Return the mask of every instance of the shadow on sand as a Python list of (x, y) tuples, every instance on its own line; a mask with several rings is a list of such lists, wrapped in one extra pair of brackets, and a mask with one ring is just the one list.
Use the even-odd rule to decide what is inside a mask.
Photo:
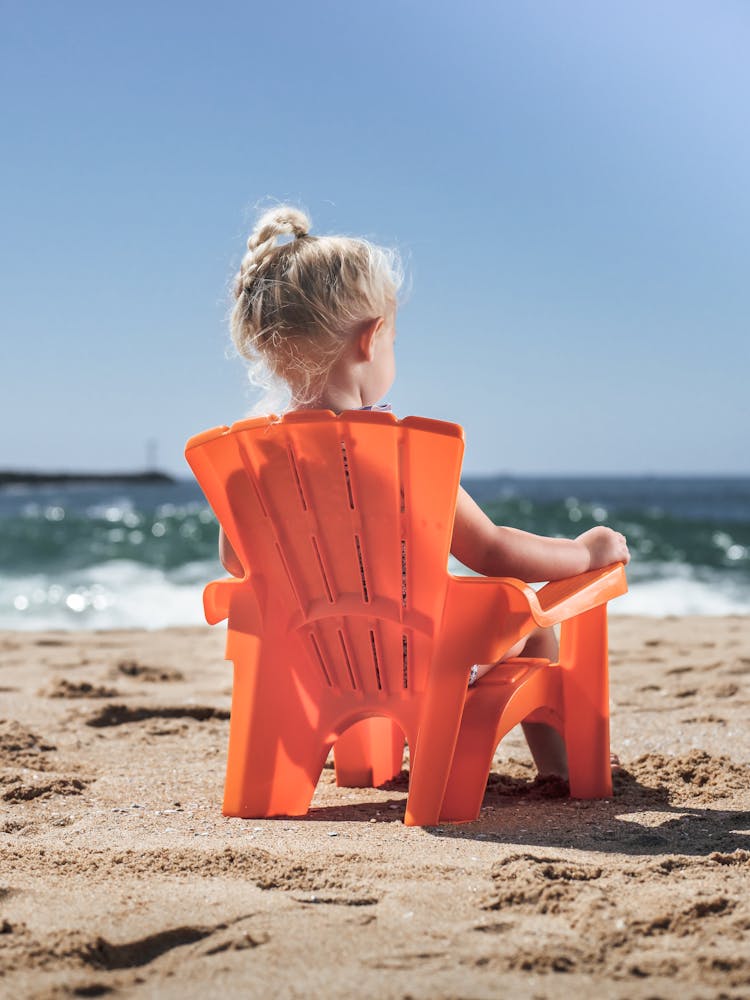
[[(750, 849), (750, 811), (712, 808), (708, 805), (673, 804), (669, 787), (642, 784), (633, 773), (622, 767), (613, 777), (614, 797), (606, 800), (573, 800), (568, 797), (567, 784), (557, 779), (527, 779), (494, 773), (490, 774), (481, 815), (475, 822), (460, 825), (447, 824), (426, 828), (429, 835), (464, 840), (476, 840), (529, 846), (574, 848), (578, 850), (631, 855), (672, 855), (708, 856), (713, 853), (730, 853), (738, 849)], [(312, 822), (403, 822), (405, 797), (408, 787), (408, 771), (402, 771), (399, 777), (383, 786), (381, 790), (399, 793), (397, 797), (376, 802), (364, 801), (344, 806), (312, 808), (306, 818)], [(690, 798), (682, 792), (680, 799)]]

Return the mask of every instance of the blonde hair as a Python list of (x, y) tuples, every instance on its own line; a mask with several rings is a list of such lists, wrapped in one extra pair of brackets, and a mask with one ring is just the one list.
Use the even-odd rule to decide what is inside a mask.
[[(289, 206), (277, 206), (261, 216), (247, 242), (247, 250), (234, 281), (235, 302), (230, 321), (232, 338), (240, 355), (249, 363), (251, 382), (266, 388), (265, 404), (281, 382), (288, 391), (292, 407), (315, 402), (323, 388), (330, 371), (343, 352), (351, 335), (362, 323), (386, 314), (394, 306), (403, 276), (398, 253), (363, 240), (341, 236), (311, 236), (309, 218), (301, 211)], [(279, 243), (279, 236), (291, 235), (291, 241)]]

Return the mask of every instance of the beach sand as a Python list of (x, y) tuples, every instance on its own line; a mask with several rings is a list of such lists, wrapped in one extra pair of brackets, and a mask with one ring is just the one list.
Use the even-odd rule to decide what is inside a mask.
[(9, 997), (130, 996), (177, 998), (229, 996), (474, 998), (495, 997), (750, 997), (750, 623), (743, 618), (645, 619), (612, 617), (610, 621), (613, 749), (623, 761), (611, 801), (570, 801), (553, 783), (536, 784), (523, 741), (513, 732), (498, 752), (480, 819), (471, 825), (425, 829), (403, 827), (406, 774), (385, 789), (337, 789), (327, 765), (308, 818), (242, 821), (221, 816), (232, 667), (223, 661), (223, 628), (87, 633), (0, 633), (0, 993)]

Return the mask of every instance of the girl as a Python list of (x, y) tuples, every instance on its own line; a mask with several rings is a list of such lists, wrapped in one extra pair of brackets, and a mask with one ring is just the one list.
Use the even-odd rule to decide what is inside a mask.
[[(284, 386), (289, 395), (288, 409), (319, 408), (337, 411), (375, 407), (394, 382), (397, 294), (403, 277), (396, 253), (356, 238), (310, 236), (308, 218), (295, 208), (280, 206), (261, 216), (252, 234), (233, 287), (236, 301), (231, 318), (232, 337), (240, 354), (250, 362), (252, 380)], [(458, 497), (451, 550), (456, 559), (482, 575), (515, 577), (528, 582), (557, 580), (630, 558), (624, 536), (600, 525), (572, 540), (542, 537), (506, 526), (496, 526), (461, 487)], [(539, 774), (568, 778), (564, 744), (556, 731), (545, 725), (525, 722), (523, 729)], [(501, 660), (520, 655), (558, 659), (557, 641), (553, 629), (540, 629), (507, 651)], [(226, 570), (237, 577), (245, 575), (242, 567), (222, 531), (220, 538), (220, 558)], [(494, 663), (472, 667), (471, 684), (493, 667)], [(292, 240), (279, 244), (278, 238), (287, 234)]]

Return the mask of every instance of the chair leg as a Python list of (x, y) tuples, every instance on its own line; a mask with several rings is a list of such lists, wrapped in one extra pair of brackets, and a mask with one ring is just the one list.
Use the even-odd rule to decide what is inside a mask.
[(278, 816), (303, 816), (307, 813), (330, 747), (309, 746), (310, 755), (305, 766), (301, 767), (299, 763), (288, 756), (282, 743), (277, 743), (275, 750), (253, 758), (251, 775), (249, 768), (245, 771), (244, 780), (233, 779), (228, 766), (222, 810), (224, 815), (246, 818), (260, 818)]
[(412, 752), (409, 789), (404, 820), (405, 825), (430, 826), (438, 823), (459, 730), (466, 693), (469, 667), (464, 671), (451, 669), (461, 658), (461, 652), (446, 642), (440, 649), (437, 661), (433, 663), (433, 678), (423, 708), (422, 720), (415, 746), (411, 744)]
[[(253, 650), (254, 656), (238, 656), (235, 663), (228, 756), (223, 811), (225, 815), (245, 817), (265, 817), (279, 815), (303, 815), (307, 812), (330, 746), (322, 741), (320, 725), (312, 726), (294, 689), (290, 671), (274, 670), (264, 660), (263, 654)], [(247, 642), (258, 642), (254, 637), (247, 637)]]
[(334, 761), (337, 787), (378, 787), (398, 776), (402, 768), (404, 748), (404, 736), (400, 727), (389, 718), (375, 717), (360, 721), (349, 728), (334, 744)]
[(612, 781), (609, 754), (609, 710), (607, 609), (605, 603), (562, 624), (560, 659), (562, 675), (565, 720), (564, 733), (568, 759), (569, 779), (571, 796), (577, 798), (604, 798), (612, 796)]
[(497, 743), (496, 728), (502, 709), (496, 698), (488, 697), (483, 689), (477, 688), (468, 693), (449, 777), (440, 811), (440, 822), (471, 822), (479, 816), (487, 784), (488, 777)]
[(468, 692), (453, 760), (440, 815), (441, 821), (470, 822), (479, 815), (495, 750), (505, 735), (521, 721), (530, 719), (560, 725), (559, 714), (556, 708), (560, 706), (561, 697), (558, 672), (553, 671), (548, 660), (536, 658), (517, 658), (495, 668)]

